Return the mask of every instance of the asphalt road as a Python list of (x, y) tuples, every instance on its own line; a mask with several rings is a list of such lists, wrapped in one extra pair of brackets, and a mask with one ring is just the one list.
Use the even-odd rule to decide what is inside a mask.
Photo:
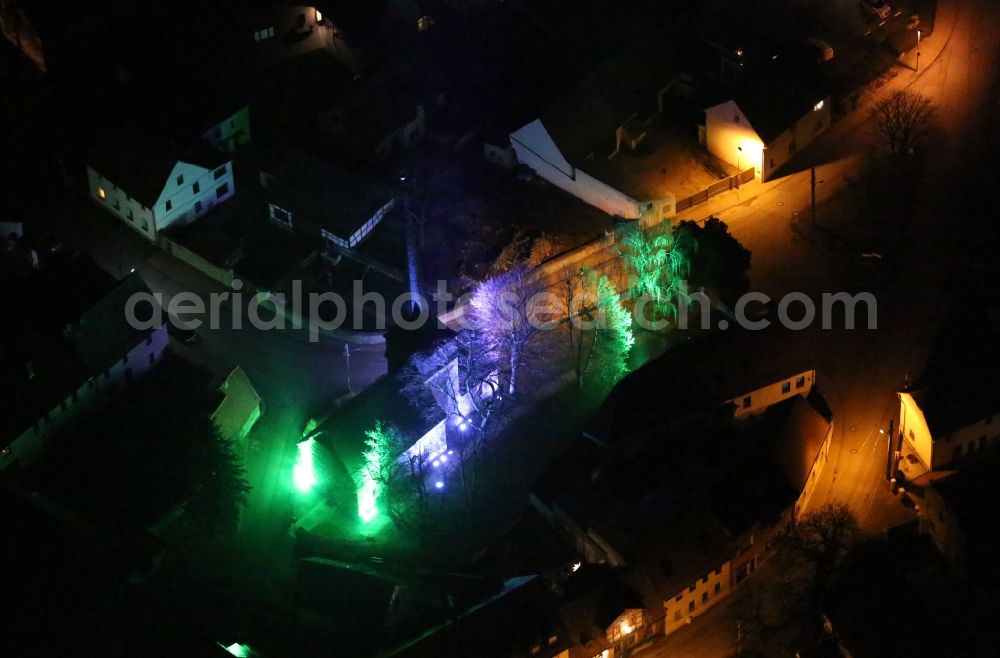
[[(894, 248), (892, 267), (873, 267), (852, 254), (840, 253), (805, 227), (809, 195), (809, 172), (788, 176), (752, 200), (716, 213), (729, 223), (734, 234), (753, 251), (752, 287), (776, 296), (797, 289), (813, 294), (836, 286), (872, 290), (878, 299), (879, 329), (871, 332), (805, 332), (800, 341), (790, 347), (816, 359), (819, 384), (835, 413), (835, 433), (831, 459), (810, 506), (829, 501), (846, 501), (858, 515), (864, 529), (874, 533), (910, 515), (889, 492), (884, 477), (886, 438), (877, 432), (899, 413), (895, 392), (908, 379), (919, 375), (929, 353), (930, 344), (947, 311), (950, 291), (963, 284), (954, 277), (974, 250), (977, 233), (990, 230), (997, 206), (989, 180), (1000, 141), (996, 119), (998, 111), (997, 80), (1000, 45), (1000, 6), (985, 0), (946, 2), (947, 10), (956, 12), (955, 28), (939, 58), (920, 73), (902, 72), (913, 79), (911, 87), (936, 102), (943, 135), (934, 148), (909, 229)], [(691, 626), (637, 654), (644, 656), (729, 656), (734, 651), (735, 627), (732, 607), (722, 603)], [(831, 148), (816, 154), (824, 198), (846, 189), (859, 156), (871, 141), (861, 116), (854, 116), (837, 125), (830, 136)]]

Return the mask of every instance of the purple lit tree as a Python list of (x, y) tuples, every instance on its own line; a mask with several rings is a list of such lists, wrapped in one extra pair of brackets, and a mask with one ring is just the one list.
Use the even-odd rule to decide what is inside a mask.
[(505, 393), (512, 395), (516, 393), (521, 368), (534, 357), (542, 332), (535, 317), (537, 296), (543, 289), (523, 264), (504, 273), (482, 281), (474, 289), (470, 304), (470, 319), (481, 346), (479, 357), (483, 362), (482, 366), (497, 374)]

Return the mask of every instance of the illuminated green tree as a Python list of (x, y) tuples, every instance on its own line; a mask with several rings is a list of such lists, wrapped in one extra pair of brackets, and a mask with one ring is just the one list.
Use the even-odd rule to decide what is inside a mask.
[(367, 523), (381, 512), (385, 513), (398, 525), (406, 525), (406, 513), (416, 504), (415, 512), (421, 520), (425, 520), (427, 511), (427, 494), (425, 486), (425, 456), (417, 454), (401, 461), (400, 456), (408, 443), (395, 425), (377, 420), (373, 429), (366, 431), (364, 463), (357, 477), (358, 509), (359, 517)]
[(620, 239), (621, 248), (620, 252), (624, 261), (628, 278), (628, 294), (634, 301), (644, 297), (650, 302), (654, 318), (675, 318), (677, 313), (677, 295), (684, 291), (684, 283), (690, 272), (691, 254), (697, 250), (697, 243), (687, 231), (683, 232), (648, 234), (633, 226), (627, 229)]

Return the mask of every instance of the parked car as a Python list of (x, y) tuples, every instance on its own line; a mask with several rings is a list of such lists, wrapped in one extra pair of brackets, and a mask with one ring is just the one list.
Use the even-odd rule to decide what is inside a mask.
[(888, 3), (884, 0), (860, 0), (861, 7), (869, 14), (880, 19), (884, 19), (889, 16), (891, 9)]
[(168, 335), (176, 339), (185, 344), (192, 345), (199, 343), (201, 339), (200, 335), (193, 329), (186, 327), (175, 317), (164, 311), (163, 314), (163, 320), (167, 327)]

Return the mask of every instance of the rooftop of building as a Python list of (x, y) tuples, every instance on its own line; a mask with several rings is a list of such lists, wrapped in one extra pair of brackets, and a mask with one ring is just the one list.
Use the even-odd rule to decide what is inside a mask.
[(438, 421), (428, 420), (400, 391), (400, 382), (395, 375), (389, 374), (382, 377), (335, 411), (319, 425), (314, 433), (317, 441), (337, 456), (348, 473), (353, 473), (361, 467), (365, 448), (366, 432), (374, 429), (376, 421), (395, 426), (409, 442), (404, 448), (418, 439)]
[(626, 436), (639, 430), (677, 421), (693, 415), (730, 413), (724, 406), (727, 401), (778, 380), (812, 368), (812, 364), (796, 355), (796, 350), (790, 349), (792, 332), (773, 326), (763, 331), (742, 331), (712, 332), (676, 346), (627, 376), (613, 389), (606, 402), (590, 424), (590, 432), (605, 441), (612, 442), (619, 436)]
[(198, 135), (177, 136), (171, 132), (146, 123), (139, 118), (128, 123), (109, 125), (96, 136), (90, 149), (87, 164), (103, 177), (149, 209), (156, 203), (175, 165), (182, 162), (210, 169), (214, 169), (230, 161), (231, 157), (218, 151), (201, 140)]
[(996, 377), (995, 364), (1000, 362), (1000, 328), (980, 301), (970, 301), (957, 303), (937, 336), (924, 372), (909, 389), (924, 415), (933, 435), (940, 438), (955, 430), (996, 415), (1000, 417), (1000, 380)]
[(152, 330), (135, 330), (127, 323), (124, 304), (130, 295), (150, 291), (137, 273), (118, 281), (98, 268), (90, 257), (82, 253), (67, 253), (24, 281), (4, 280), (2, 285), (5, 290), (4, 320), (0, 333), (4, 346), (0, 359), (1, 415), (4, 419), (4, 439), (14, 438), (43, 415), (56, 407), (90, 378), (102, 372), (147, 337)]
[(312, 223), (346, 239), (400, 193), (397, 187), (371, 172), (333, 163), (300, 150), (287, 150), (284, 155), (266, 192), (271, 202), (292, 212), (294, 216), (305, 216)]
[(635, 442), (603, 446), (584, 436), (577, 440), (532, 489), (534, 495), (600, 536), (632, 565), (658, 565), (657, 581), (669, 588), (680, 585), (730, 554), (735, 540), (757, 525), (770, 525), (796, 501), (831, 425), (821, 412), (826, 406), (816, 389), (807, 400), (799, 395), (777, 404), (748, 423), (711, 419), (671, 429), (662, 426)]

